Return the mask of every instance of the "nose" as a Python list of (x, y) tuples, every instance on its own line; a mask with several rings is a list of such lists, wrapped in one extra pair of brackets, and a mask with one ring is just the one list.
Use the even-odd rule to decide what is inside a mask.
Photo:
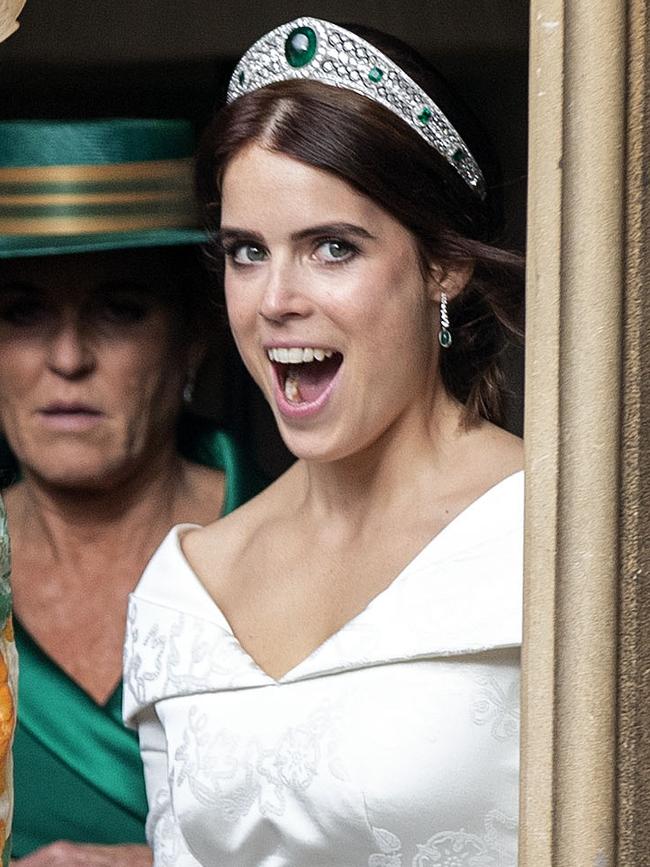
[(88, 374), (94, 367), (94, 354), (89, 342), (88, 335), (84, 333), (83, 325), (77, 317), (71, 315), (63, 318), (51, 335), (48, 356), (48, 363), (51, 370), (58, 375), (67, 379), (78, 379)]
[(265, 319), (272, 322), (280, 323), (288, 319), (299, 318), (307, 316), (312, 307), (306, 281), (306, 277), (298, 266), (290, 263), (277, 263), (267, 269), (265, 276), (265, 283), (259, 306), (259, 314)]

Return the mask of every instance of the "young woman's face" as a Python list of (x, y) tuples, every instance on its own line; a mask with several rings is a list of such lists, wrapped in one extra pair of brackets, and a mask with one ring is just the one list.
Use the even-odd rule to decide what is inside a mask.
[(225, 285), (228, 314), (234, 335), (246, 365), (270, 403), (286, 445), (297, 456), (315, 460), (338, 460), (367, 448), (398, 423), (421, 417), (431, 399), (438, 373), (434, 323), (435, 307), (420, 268), (413, 236), (387, 212), (338, 177), (253, 144), (236, 155), (226, 169), (223, 181), (221, 241), (226, 253)]
[(159, 251), (134, 250), (4, 261), (0, 265), (0, 427), (23, 467), (56, 486), (106, 487), (115, 485), (161, 447), (161, 437), (171, 438), (180, 403), (184, 366), (172, 307), (160, 299), (171, 279)]

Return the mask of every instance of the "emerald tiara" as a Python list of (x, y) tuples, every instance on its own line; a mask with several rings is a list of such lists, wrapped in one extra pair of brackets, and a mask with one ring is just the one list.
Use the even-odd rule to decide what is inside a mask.
[(482, 172), (460, 135), (442, 111), (420, 87), (390, 59), (361, 37), (332, 23), (314, 18), (302, 17), (278, 27), (261, 37), (243, 56), (235, 68), (228, 87), (227, 103), (240, 96), (273, 83), (293, 79), (306, 79), (348, 89), (367, 97), (387, 108), (405, 122), (442, 155), (474, 192), (484, 199), (486, 188)]

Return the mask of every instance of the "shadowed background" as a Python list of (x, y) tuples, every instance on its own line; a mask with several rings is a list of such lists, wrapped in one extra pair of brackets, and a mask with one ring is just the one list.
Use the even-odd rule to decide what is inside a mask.
[[(201, 130), (223, 97), (226, 80), (238, 56), (261, 34), (280, 23), (305, 14), (343, 22), (358, 22), (388, 31), (410, 43), (435, 64), (463, 96), (492, 139), (501, 165), (505, 219), (504, 245), (523, 250), (525, 230), (528, 3), (523, 0), (424, 0), (399, 3), (380, 0), (245, 3), (227, 0), (29, 0), (20, 18), (21, 29), (0, 47), (0, 118), (80, 118), (114, 116), (187, 117)], [(279, 442), (267, 408), (237, 360), (227, 335), (219, 334), (222, 350), (215, 354), (197, 394), (197, 409), (236, 429), (254, 450), (263, 469), (273, 476), (287, 464), (288, 457)], [(523, 352), (514, 348), (508, 355), (508, 373), (511, 395), (508, 405), (508, 427), (521, 434), (523, 401)]]

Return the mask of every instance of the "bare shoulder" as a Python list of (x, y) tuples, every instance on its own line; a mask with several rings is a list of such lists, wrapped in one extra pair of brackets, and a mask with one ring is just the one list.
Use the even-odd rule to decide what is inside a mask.
[(485, 453), (491, 457), (499, 468), (503, 476), (507, 476), (524, 468), (524, 444), (523, 439), (493, 424), (486, 422), (482, 427), (483, 446)]
[(237, 560), (238, 556), (251, 545), (254, 540), (279, 511), (284, 498), (293, 486), (291, 469), (255, 497), (225, 516), (207, 525), (191, 530), (183, 536), (182, 545), (184, 553), (194, 570), (201, 576), (208, 576), (214, 572), (215, 564), (219, 564), (220, 571), (230, 571), (230, 565)]
[(469, 430), (463, 440), (460, 453), (455, 461), (454, 474), (461, 490), (469, 492), (471, 499), (479, 495), (506, 478), (524, 469), (524, 451), (522, 439), (489, 422), (483, 422)]

